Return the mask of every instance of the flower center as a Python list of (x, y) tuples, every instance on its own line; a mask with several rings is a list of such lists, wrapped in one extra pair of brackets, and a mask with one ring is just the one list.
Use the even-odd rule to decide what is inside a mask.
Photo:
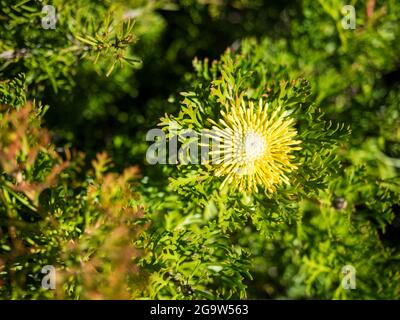
[(244, 141), (244, 150), (246, 155), (246, 159), (250, 161), (253, 161), (259, 158), (264, 154), (266, 147), (266, 145), (265, 140), (263, 136), (256, 133), (250, 131), (245, 134)]

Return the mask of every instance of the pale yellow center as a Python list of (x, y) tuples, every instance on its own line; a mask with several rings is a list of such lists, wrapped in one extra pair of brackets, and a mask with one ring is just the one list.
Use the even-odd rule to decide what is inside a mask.
[(264, 137), (261, 135), (250, 131), (245, 134), (244, 139), (244, 145), (245, 157), (247, 161), (254, 161), (262, 157), (264, 154), (266, 150), (266, 143)]

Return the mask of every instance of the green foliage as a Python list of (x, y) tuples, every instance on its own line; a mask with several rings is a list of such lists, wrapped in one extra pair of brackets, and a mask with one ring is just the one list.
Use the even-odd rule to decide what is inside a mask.
[[(80, 59), (86, 57), (92, 57), (95, 65), (101, 56), (105, 58), (102, 64), (108, 65), (107, 76), (111, 73), (117, 63), (121, 63), (135, 64), (138, 60), (128, 56), (128, 46), (134, 42), (135, 38), (132, 30), (134, 24), (131, 20), (124, 20), (118, 15), (122, 15), (123, 6), (107, 1), (100, 4), (94, 1), (80, 1), (78, 7), (76, 1), (53, 1), (47, 4), (54, 6), (56, 15), (55, 28), (45, 29), (43, 25), (48, 22), (46, 12), (42, 12), (43, 4), (37, 0), (21, 1), (15, 5), (13, 1), (3, 0), (0, 13), (2, 21), (1, 33), (5, 35), (1, 40), (0, 45), (1, 59), (5, 61), (0, 70), (0, 74), (15, 75), (17, 71), (27, 73), (28, 84), (34, 84), (41, 90), (50, 85), (56, 93), (59, 87), (67, 87), (72, 80), (72, 76), (76, 73), (76, 62)], [(112, 18), (111, 13), (119, 18), (116, 23)], [(35, 89), (33, 93), (38, 94)]]

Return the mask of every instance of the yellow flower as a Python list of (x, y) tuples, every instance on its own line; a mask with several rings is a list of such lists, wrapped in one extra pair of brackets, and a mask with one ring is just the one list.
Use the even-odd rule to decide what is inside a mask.
[(295, 120), (288, 118), (287, 114), (279, 108), (269, 113), (268, 103), (264, 103), (260, 98), (259, 103), (255, 108), (253, 100), (247, 103), (241, 96), (236, 99), (234, 103), (225, 106), (225, 110), (221, 110), (221, 118), (218, 123), (208, 119), (213, 125), (213, 130), (207, 135), (220, 144), (217, 150), (213, 149), (210, 153), (213, 157), (212, 168), (217, 176), (225, 176), (221, 189), (227, 184), (241, 191), (257, 192), (259, 185), (272, 194), (276, 189), (282, 182), (289, 184), (289, 180), (286, 174), (298, 168), (292, 161), (294, 157), (290, 152), (301, 149), (298, 145), (302, 142), (295, 139), (297, 132), (293, 125)]

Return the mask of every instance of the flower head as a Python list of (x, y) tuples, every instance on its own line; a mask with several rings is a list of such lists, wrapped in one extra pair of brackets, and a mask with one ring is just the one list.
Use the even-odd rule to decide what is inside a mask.
[(269, 106), (260, 99), (257, 107), (253, 101), (247, 102), (240, 96), (234, 103), (227, 106), (221, 113), (222, 118), (217, 123), (212, 120), (208, 120), (213, 124), (213, 129), (209, 135), (215, 141), (219, 142), (219, 148), (210, 152), (213, 156), (213, 167), (217, 176), (226, 176), (220, 188), (227, 184), (241, 191), (258, 191), (259, 185), (272, 194), (276, 190), (276, 186), (283, 182), (289, 185), (289, 180), (286, 174), (298, 168), (292, 161), (294, 157), (290, 152), (301, 149), (298, 145), (302, 142), (295, 139), (297, 132), (293, 125), (295, 121), (279, 108), (273, 111), (269, 110)]

